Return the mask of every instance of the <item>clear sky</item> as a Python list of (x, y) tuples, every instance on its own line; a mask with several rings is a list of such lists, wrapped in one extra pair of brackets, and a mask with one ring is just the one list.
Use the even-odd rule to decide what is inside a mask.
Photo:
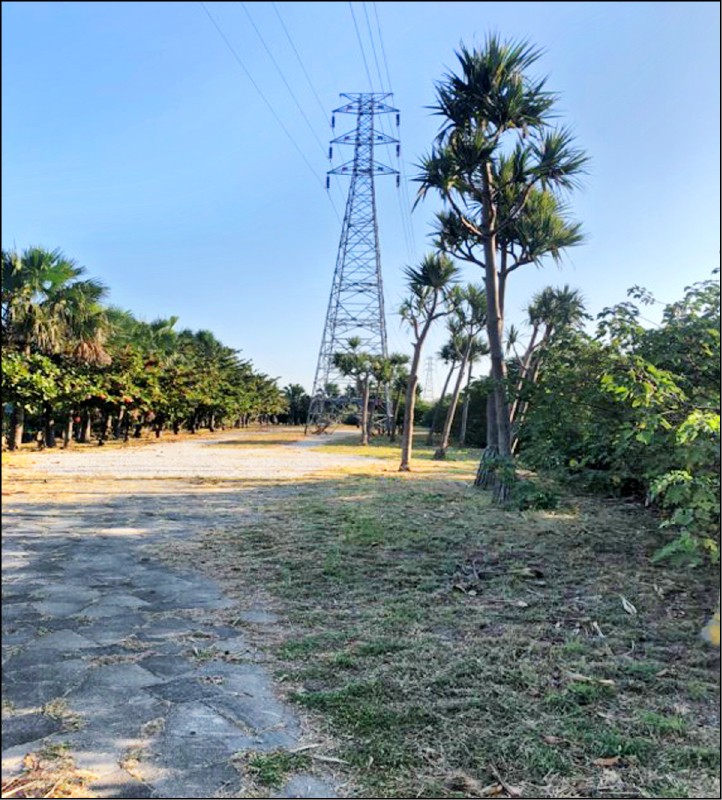
[[(663, 301), (675, 300), (690, 282), (707, 279), (719, 262), (719, 73), (719, 4), (715, 2), (420, 2), (248, 2), (206, 2), (227, 44), (199, 2), (65, 3), (2, 2), (2, 246), (60, 248), (110, 287), (110, 301), (147, 320), (177, 314), (180, 327), (208, 328), (267, 374), (311, 388), (342, 225), (324, 188), (330, 110), (340, 104), (339, 93), (391, 88), (401, 113), (402, 167), (411, 180), (440, 123), (430, 112), (435, 82), (456, 65), (455, 48), (481, 44), (490, 31), (504, 38), (525, 38), (545, 51), (537, 70), (560, 95), (561, 122), (570, 125), (592, 160), (583, 190), (572, 195), (571, 207), (587, 232), (588, 242), (570, 252), (563, 265), (521, 269), (510, 282), (506, 321), (519, 324), (531, 295), (546, 285), (569, 284), (582, 290), (592, 314), (624, 298), (630, 285), (644, 285)], [(408, 338), (395, 313), (404, 294), (402, 269), (426, 253), (437, 200), (423, 201), (404, 224), (417, 185), (409, 181), (399, 193), (389, 177), (376, 183), (390, 350), (409, 352)], [(329, 197), (342, 215), (348, 179), (335, 177)], [(480, 281), (480, 274), (467, 265), (463, 278)], [(426, 355), (432, 355), (444, 337), (438, 333)], [(369, 29), (383, 80), (379, 80)]]

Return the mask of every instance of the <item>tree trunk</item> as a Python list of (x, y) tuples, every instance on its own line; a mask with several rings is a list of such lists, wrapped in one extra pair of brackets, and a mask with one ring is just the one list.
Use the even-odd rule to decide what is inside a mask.
[(495, 480), (494, 491), (494, 501), (503, 504), (508, 500), (513, 480), (513, 460), (511, 448), (511, 434), (510, 411), (506, 388), (506, 367), (503, 344), (503, 308), (498, 275), (496, 265), (496, 236), (494, 232), (496, 224), (497, 211), (492, 200), (492, 182), (491, 165), (486, 163), (482, 177), (482, 218), (484, 235), (483, 239), (485, 260), (485, 284), (487, 303), (487, 334), (491, 360), (491, 368), (495, 405), (498, 457), (509, 465), (503, 478)]
[(453, 392), (452, 397), (446, 416), (440, 444), (433, 457), (434, 460), (444, 460), (449, 446), (451, 431), (457, 407), (467, 363), (470, 353), (472, 345), (472, 337), (470, 336), (469, 341), (464, 351), (461, 362), (459, 366), (459, 371)]
[(22, 442), (24, 430), (25, 414), (25, 410), (23, 406), (15, 404), (12, 413), (10, 434), (8, 442), (8, 446), (9, 450), (15, 450), (20, 449)]
[(74, 415), (72, 411), (68, 413), (63, 434), (63, 448), (66, 449), (70, 447), (73, 439), (73, 435)]
[(124, 419), (126, 414), (126, 409), (124, 405), (121, 405), (113, 426), (113, 437), (116, 439), (120, 438)]
[(44, 414), (44, 439), (46, 447), (53, 448), (56, 446), (55, 428), (55, 422), (52, 407), (46, 404)]
[(79, 441), (82, 443), (86, 443), (90, 441), (92, 434), (92, 410), (87, 408), (83, 415), (83, 420), (81, 424), (81, 428)]
[(466, 385), (464, 401), (462, 407), (462, 413), (460, 425), (459, 443), (459, 447), (464, 447), (466, 440), (468, 421), (468, 415), (470, 404), (470, 386), (472, 378), (473, 364), (473, 360), (469, 362), (467, 382)]
[(456, 366), (456, 362), (452, 360), (450, 369), (446, 376), (442, 391), (441, 396), (434, 409), (431, 425), (427, 437), (426, 444), (429, 446), (433, 445), (433, 439), (434, 433), (438, 424), (444, 398), (446, 395), (453, 372)]
[(497, 440), (498, 430), (496, 415), (496, 403), (495, 394), (492, 389), (487, 397), (486, 414), (486, 445), (482, 453), (474, 485), (483, 489), (490, 488), (494, 482), (494, 469), (499, 453)]
[(111, 422), (111, 414), (107, 411), (103, 411), (101, 415), (100, 432), (98, 442), (98, 446), (104, 446), (109, 430)]
[(361, 434), (361, 445), (366, 447), (369, 443), (369, 406), (370, 380), (368, 379), (361, 381), (361, 416), (360, 420)]
[[(401, 463), (398, 471), (410, 471), (410, 459), (413, 443), (413, 424), (416, 394), (416, 388), (418, 384), (418, 377), (415, 370), (418, 366), (417, 362), (418, 360), (415, 353), (412, 368), (412, 372), (409, 376), (405, 400), (405, 405), (402, 435), (402, 442)], [(418, 343), (417, 347), (420, 352), (420, 346)]]

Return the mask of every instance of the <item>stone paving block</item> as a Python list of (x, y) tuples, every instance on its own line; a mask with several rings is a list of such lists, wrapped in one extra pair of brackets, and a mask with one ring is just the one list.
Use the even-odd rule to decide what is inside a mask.
[(142, 663), (143, 667), (159, 677), (164, 679), (173, 678), (178, 678), (193, 672), (194, 666), (184, 658), (174, 654), (172, 655), (154, 655), (143, 659)]
[(155, 797), (166, 798), (202, 798), (225, 797), (243, 797), (241, 779), (236, 770), (227, 763), (219, 763), (200, 770), (190, 771), (177, 771), (165, 778), (153, 783)]
[(28, 713), (30, 714), (15, 715), (3, 718), (2, 725), (2, 751), (29, 742), (46, 737), (63, 729), (63, 721), (38, 713)]
[(164, 736), (161, 741), (154, 745), (154, 752), (160, 765), (167, 768), (171, 768), (185, 773), (205, 769), (215, 764), (228, 763), (234, 753), (244, 750), (250, 744), (250, 740), (239, 735), (236, 739), (225, 736)]
[(79, 628), (83, 635), (91, 639), (97, 644), (110, 644), (119, 642), (140, 631), (146, 623), (146, 617), (140, 613), (121, 613), (120, 615), (92, 621), (90, 624), (84, 625)]
[(222, 694), (205, 700), (208, 705), (234, 723), (244, 725), (254, 730), (259, 731), (280, 726), (287, 728), (292, 727), (293, 722), (280, 704), (274, 703), (259, 702), (258, 699), (239, 695)]
[(33, 603), (32, 606), (37, 612), (44, 616), (61, 617), (67, 617), (78, 613), (86, 606), (86, 601), (78, 602), (59, 602), (52, 600), (45, 600), (39, 602)]
[(143, 688), (160, 683), (161, 679), (137, 664), (131, 663), (117, 663), (93, 667), (83, 685), (84, 690), (102, 689), (107, 687), (131, 690)]
[(197, 678), (182, 678), (176, 680), (150, 687), (150, 692), (157, 698), (177, 703), (185, 703), (200, 700), (217, 695), (219, 692), (218, 688), (213, 685), (201, 683)]
[(65, 628), (37, 638), (28, 648), (43, 650), (57, 650), (68, 651), (96, 647), (96, 642), (86, 636), (77, 633), (67, 628)]
[(46, 664), (14, 670), (4, 669), (4, 692), (16, 709), (25, 708), (33, 708), (65, 695), (81, 683), (87, 670), (87, 664), (81, 659), (61, 661), (50, 659)]
[(167, 717), (163, 735), (170, 737), (184, 737), (195, 736), (203, 738), (210, 736), (226, 736), (230, 738), (239, 737), (248, 740), (248, 730), (245, 726), (241, 727), (233, 723), (203, 702), (195, 701), (193, 702), (180, 703), (172, 707)]

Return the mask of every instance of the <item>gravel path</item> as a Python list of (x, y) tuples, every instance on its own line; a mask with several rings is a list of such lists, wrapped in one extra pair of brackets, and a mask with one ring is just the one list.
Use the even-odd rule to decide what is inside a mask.
[[(302, 719), (279, 698), (259, 652), (249, 642), (250, 627), (279, 625), (274, 615), (259, 607), (250, 610), (224, 595), (216, 583), (192, 569), (178, 568), (159, 558), (158, 552), (213, 527), (230, 525), (253, 512), (255, 494), (291, 490), (287, 480), (369, 460), (364, 457), (315, 452), (314, 447), (329, 440), (316, 437), (289, 444), (242, 444), (243, 433), (225, 432), (212, 438), (129, 447), (38, 454), (30, 459), (29, 477), (36, 473), (42, 490), (25, 492), (6, 477), (3, 508), (3, 779), (19, 774), (24, 755), (54, 745), (65, 744), (78, 767), (94, 774), (90, 789), (99, 797), (244, 797), (251, 789), (233, 761), (250, 753), (297, 746), (305, 741)], [(277, 797), (336, 797), (336, 790), (329, 775), (303, 773), (290, 776)], [(199, 485), (197, 478), (243, 478), (264, 480), (262, 488), (232, 484)]]
[(35, 463), (46, 474), (60, 476), (85, 476), (115, 478), (168, 478), (199, 477), (212, 478), (285, 479), (304, 476), (319, 471), (335, 469), (369, 462), (369, 457), (313, 451), (332, 440), (347, 439), (355, 443), (356, 438), (343, 431), (317, 436), (286, 444), (249, 444), (242, 431), (225, 431), (210, 439), (160, 442), (139, 447), (97, 449), (78, 451), (68, 450), (50, 454), (46, 453)]

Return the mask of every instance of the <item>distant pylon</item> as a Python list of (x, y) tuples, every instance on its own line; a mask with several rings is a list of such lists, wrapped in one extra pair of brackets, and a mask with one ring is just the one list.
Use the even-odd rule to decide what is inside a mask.
[[(378, 114), (395, 113), (397, 127), (399, 123), (399, 111), (384, 102), (391, 95), (387, 93), (343, 93), (348, 103), (334, 110), (333, 114), (356, 114), (356, 128), (333, 139), (330, 144), (354, 145), (353, 159), (327, 172), (327, 189), (330, 184), (330, 175), (349, 175), (351, 179), (342, 227), (336, 263), (314, 381), (306, 428), (318, 433), (335, 423), (358, 402), (355, 391), (345, 392), (345, 386), (349, 380), (333, 365), (334, 353), (350, 351), (348, 340), (353, 337), (360, 339), (359, 350), (373, 355), (388, 356), (374, 182), (374, 175), (396, 175), (399, 186), (399, 171), (374, 160), (374, 147), (383, 144), (399, 144), (397, 140), (374, 128), (374, 117)], [(385, 386), (375, 406), (374, 415), (385, 419), (391, 411), (389, 386)], [(335, 129), (335, 115), (331, 124)]]
[(433, 376), (434, 366), (433, 357), (427, 357), (425, 374), (422, 391), (422, 399), (427, 402), (431, 403), (434, 399)]

